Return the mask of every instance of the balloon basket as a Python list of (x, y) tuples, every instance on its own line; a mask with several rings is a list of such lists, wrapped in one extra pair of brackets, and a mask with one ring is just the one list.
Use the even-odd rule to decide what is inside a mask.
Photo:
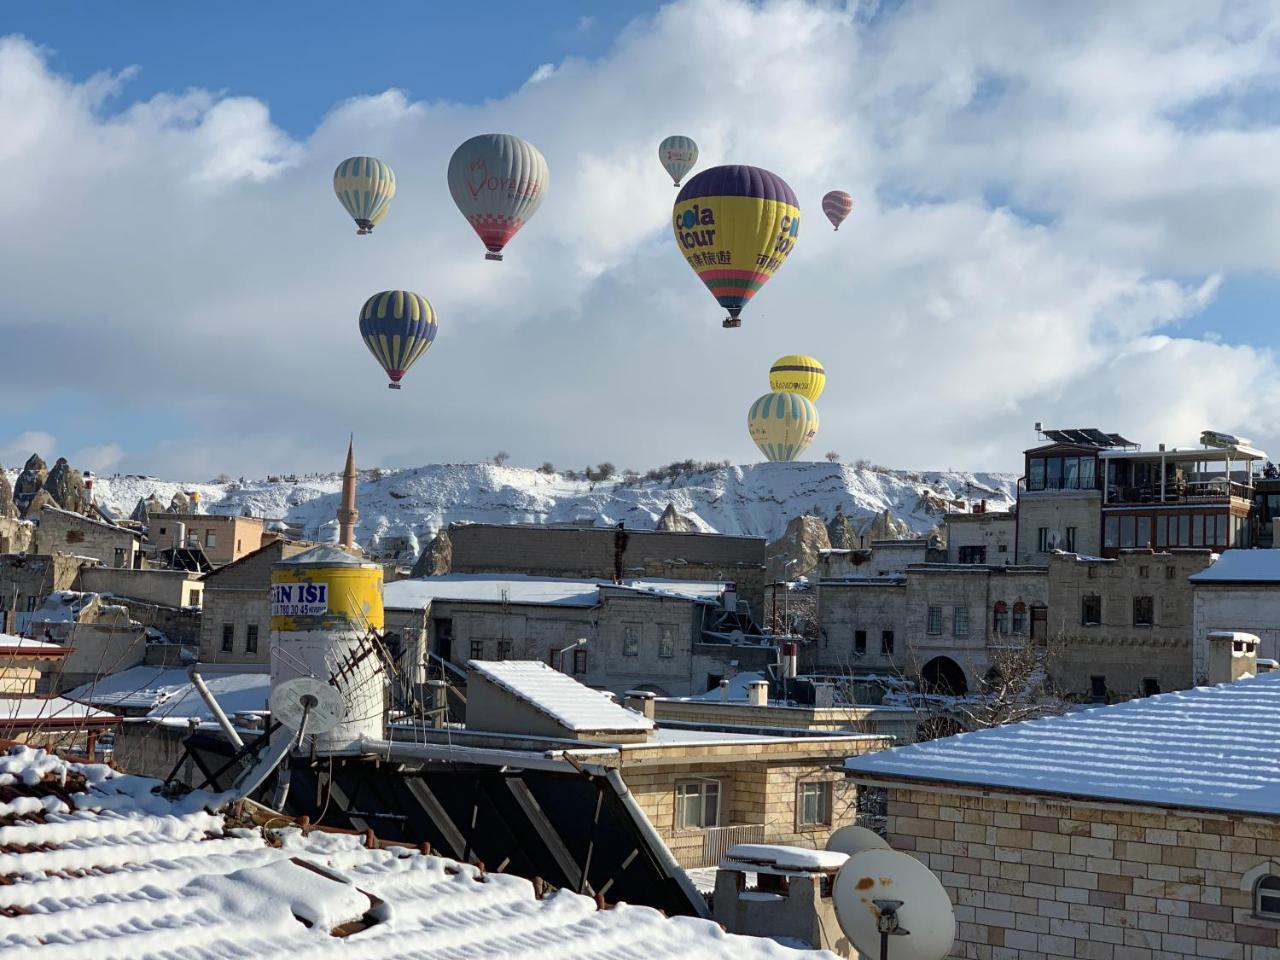
[(504, 256), (500, 253), (490, 252), (485, 253), (485, 260), (496, 261), (502, 261)]
[(723, 327), (727, 329), (740, 327), (742, 322), (740, 318), (731, 317), (726, 317), (722, 324)]
[(398, 383), (391, 382), (393, 383), (388, 383), (388, 389), (397, 390), (401, 390), (401, 385)]
[(357, 235), (366, 235), (372, 232), (373, 226), (372, 222), (365, 220), (357, 220), (356, 223), (358, 228)]

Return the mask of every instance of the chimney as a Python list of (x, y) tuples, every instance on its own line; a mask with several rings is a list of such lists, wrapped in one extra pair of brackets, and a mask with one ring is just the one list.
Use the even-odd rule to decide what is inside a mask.
[(794, 642), (786, 642), (782, 645), (781, 658), (781, 674), (784, 678), (791, 679), (797, 677), (797, 669), (798, 645)]
[(655, 707), (656, 695), (652, 692), (640, 690), (632, 690), (625, 693), (624, 706), (641, 714), (652, 721), (655, 717)]
[(751, 682), (748, 686), (748, 704), (755, 707), (764, 707), (768, 705), (769, 686), (766, 680), (758, 680)]
[(173, 544), (175, 548), (183, 548), (187, 546), (186, 539), (186, 525), (182, 522), (175, 522), (173, 533)]
[(437, 730), (443, 727), (446, 719), (449, 687), (443, 680), (427, 680), (427, 689), (431, 691), (431, 726)]
[(727, 680), (721, 679), (718, 688), (719, 689), (720, 699), (721, 702), (727, 702), (729, 693), (729, 684)]
[(1280, 664), (1276, 660), (1260, 658), (1256, 660), (1257, 674), (1259, 675), (1272, 672), (1280, 668)]
[(724, 609), (731, 613), (737, 613), (737, 598), (736, 583), (729, 582), (724, 584), (724, 589), (722, 599)]
[(1208, 684), (1213, 685), (1232, 682), (1246, 676), (1255, 675), (1258, 669), (1257, 654), (1259, 639), (1253, 634), (1230, 631), (1210, 631), (1207, 638), (1209, 651)]

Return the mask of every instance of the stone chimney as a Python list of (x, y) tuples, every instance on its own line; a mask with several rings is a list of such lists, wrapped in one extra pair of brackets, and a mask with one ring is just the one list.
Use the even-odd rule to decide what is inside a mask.
[(643, 715), (650, 720), (655, 719), (655, 707), (656, 695), (652, 692), (640, 690), (632, 690), (626, 692), (624, 696), (624, 706)]
[(1248, 633), (1229, 631), (1209, 631), (1208, 636), (1208, 685), (1214, 685), (1231, 682), (1257, 673), (1257, 652), (1260, 641), (1258, 637)]
[(769, 689), (768, 681), (763, 680), (752, 681), (748, 686), (748, 704), (755, 707), (763, 707), (768, 705)]
[(350, 441), (342, 478), (342, 487), (341, 504), (337, 514), (340, 529), (339, 536), (339, 546), (350, 551), (355, 547), (354, 536), (355, 526), (359, 517), (356, 507), (356, 467), (354, 458), (352, 437)]

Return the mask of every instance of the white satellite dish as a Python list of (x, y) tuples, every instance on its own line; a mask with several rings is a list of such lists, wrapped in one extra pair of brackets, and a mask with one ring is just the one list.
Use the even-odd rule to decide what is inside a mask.
[(832, 897), (839, 924), (855, 948), (865, 956), (893, 960), (943, 960), (951, 951), (956, 933), (954, 912), (948, 896), (937, 877), (919, 861), (905, 854), (889, 849), (868, 849), (853, 855), (840, 870), (833, 886)]
[(846, 854), (851, 857), (866, 850), (877, 849), (890, 849), (889, 844), (876, 833), (864, 827), (853, 825), (848, 825), (838, 829), (831, 834), (825, 846), (826, 850)]
[(318, 735), (333, 729), (342, 720), (345, 711), (342, 697), (338, 691), (328, 684), (314, 677), (299, 677), (280, 684), (272, 690), (269, 700), (272, 717), (286, 728), (302, 734), (305, 717), (305, 734)]

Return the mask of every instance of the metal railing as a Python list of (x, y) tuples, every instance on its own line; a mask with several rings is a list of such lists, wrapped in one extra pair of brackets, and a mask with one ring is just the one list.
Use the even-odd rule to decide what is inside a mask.
[(1159, 483), (1138, 486), (1110, 485), (1106, 492), (1106, 504), (1187, 503), (1213, 501), (1225, 501), (1232, 497), (1247, 500), (1252, 499), (1253, 491), (1248, 485), (1224, 478), (1215, 478), (1206, 480), (1188, 481), (1167, 481), (1162, 495)]
[(679, 834), (668, 841), (668, 845), (680, 865), (685, 868), (717, 866), (734, 845), (746, 843), (764, 843), (766, 828), (764, 824), (735, 824)]

